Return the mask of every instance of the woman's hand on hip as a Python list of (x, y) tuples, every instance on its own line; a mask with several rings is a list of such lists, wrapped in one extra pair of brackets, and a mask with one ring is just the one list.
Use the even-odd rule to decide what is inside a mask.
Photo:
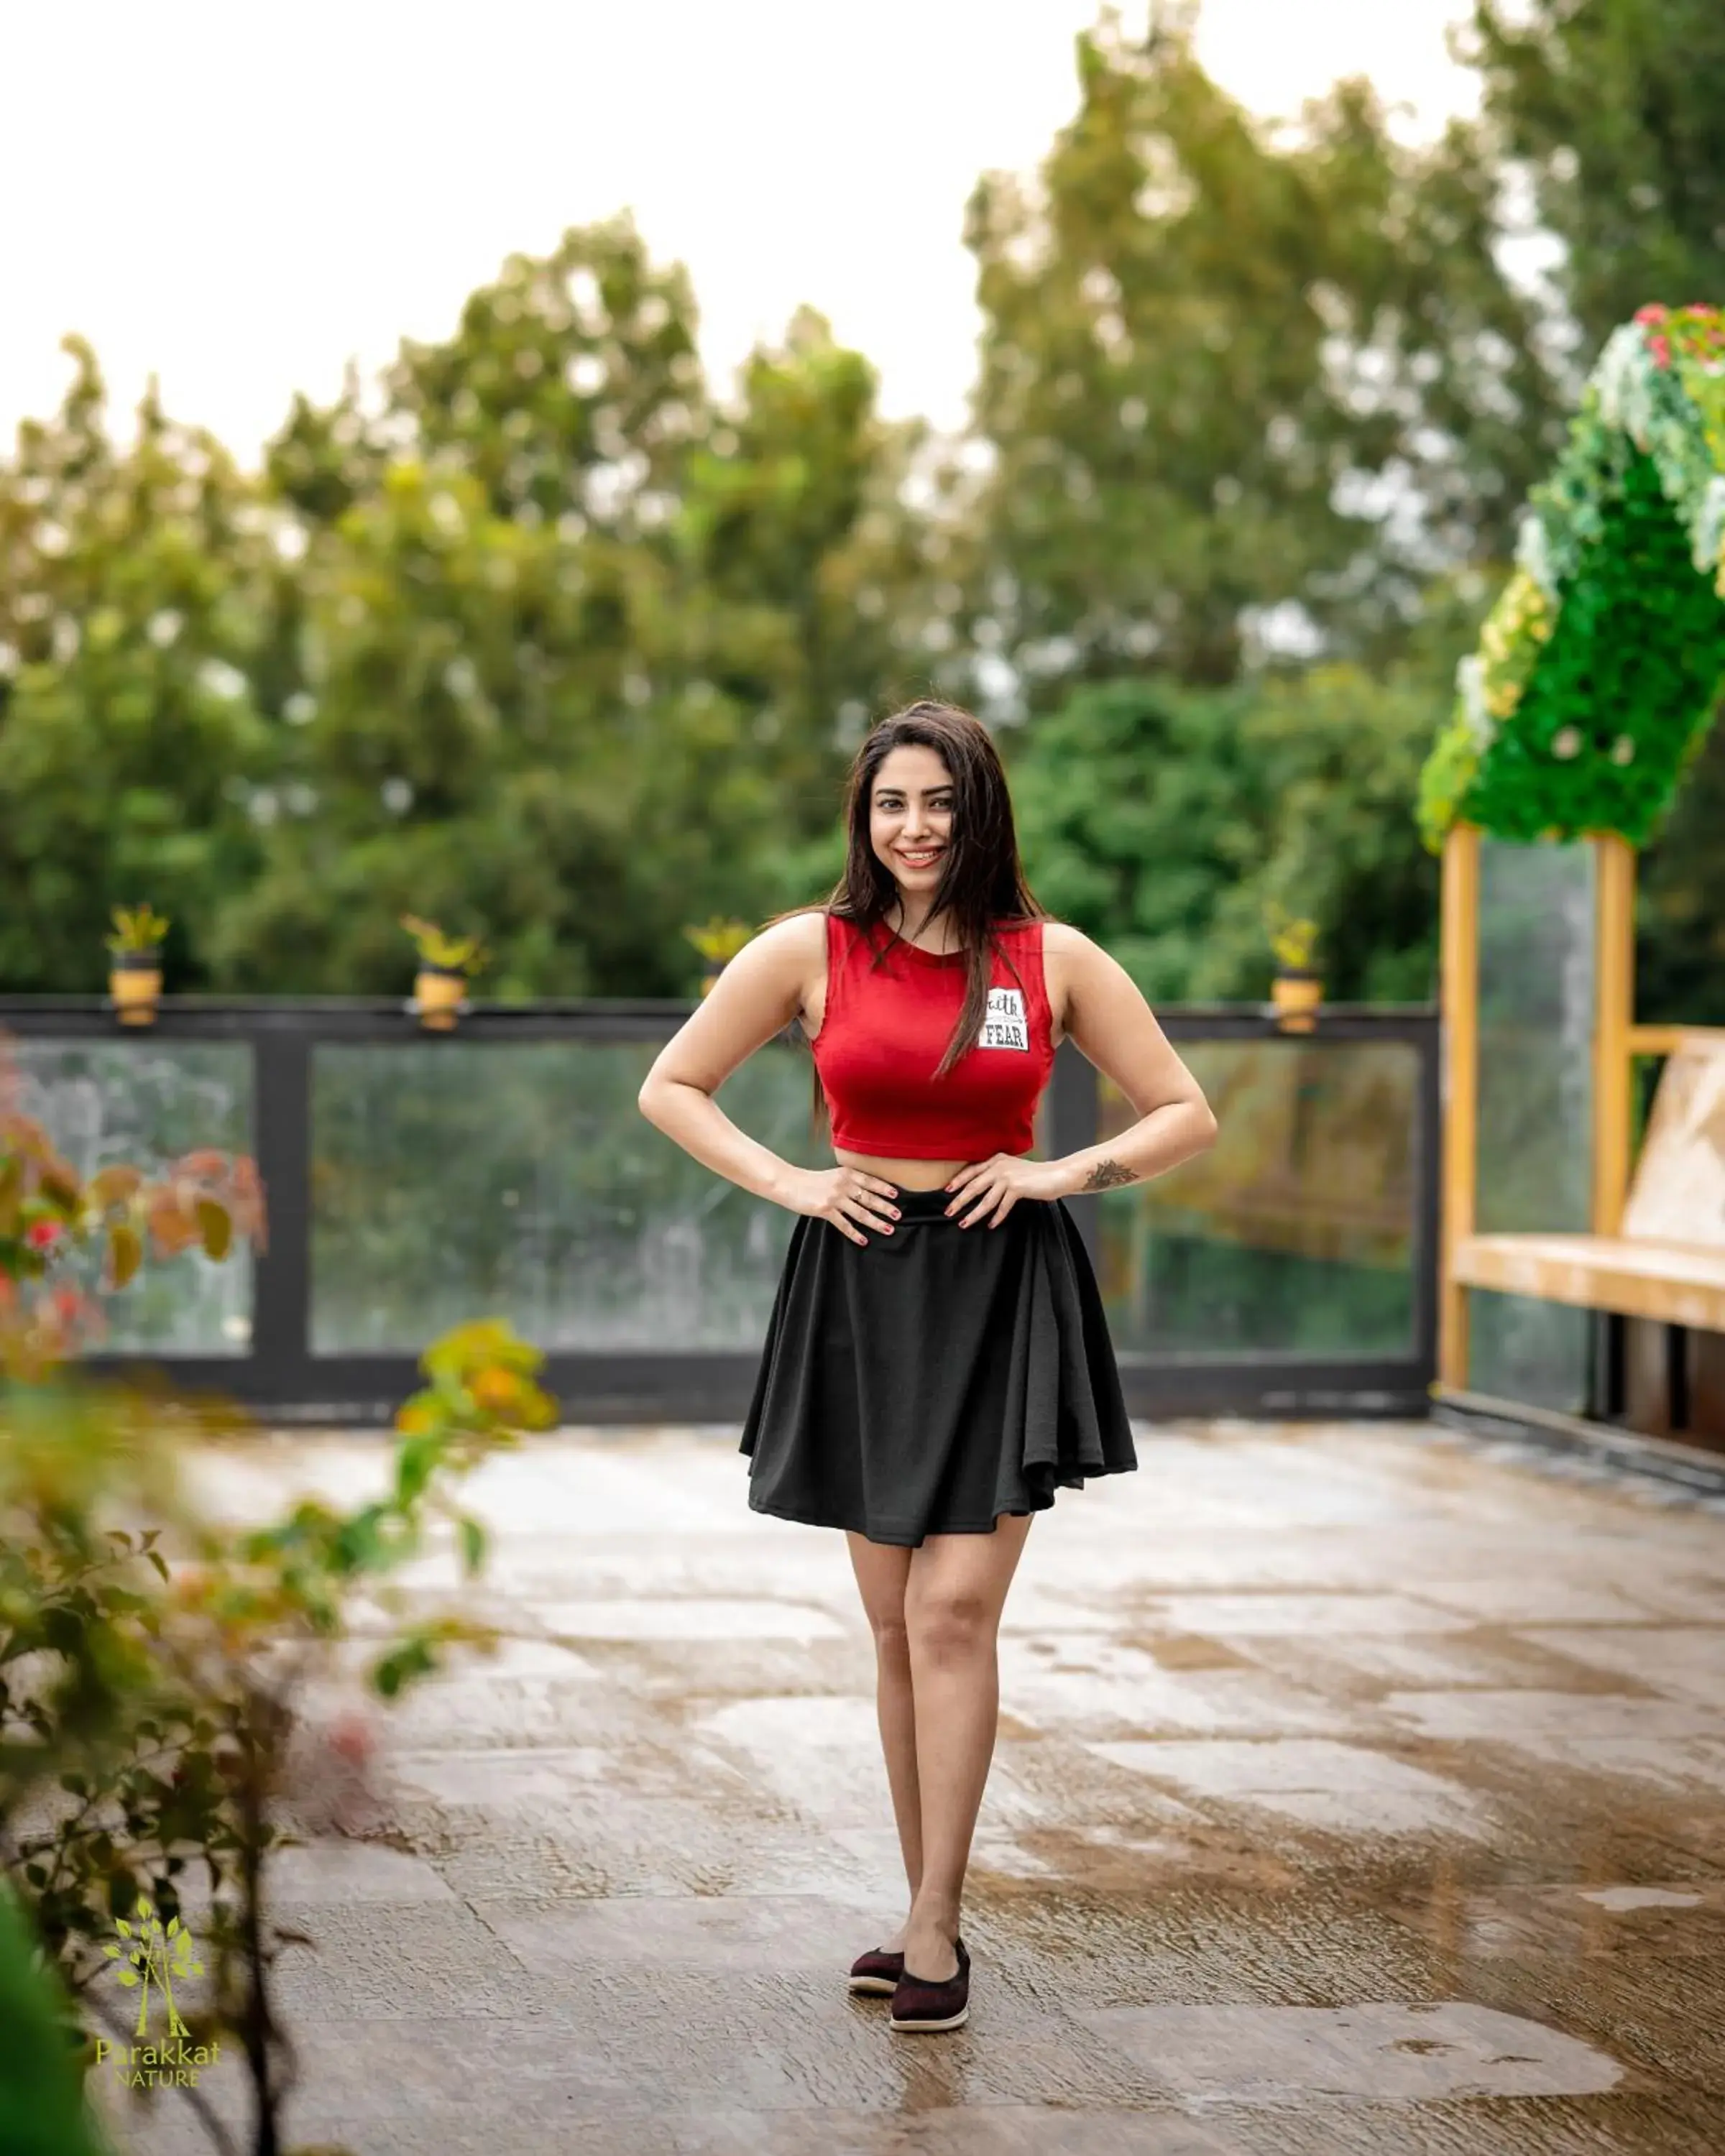
[(945, 1209), (948, 1217), (960, 1214), (960, 1225), (968, 1227), (987, 1217), (989, 1226), (999, 1226), (1021, 1197), (1047, 1200), (1060, 1195), (1053, 1164), (999, 1152), (983, 1161), (970, 1163), (958, 1171), (944, 1188), (955, 1194)]
[(890, 1234), (899, 1213), (894, 1203), (897, 1188), (887, 1180), (845, 1164), (828, 1170), (796, 1169), (786, 1181), (780, 1200), (794, 1213), (828, 1219), (858, 1244), (866, 1244), (869, 1239), (855, 1224), (858, 1221)]

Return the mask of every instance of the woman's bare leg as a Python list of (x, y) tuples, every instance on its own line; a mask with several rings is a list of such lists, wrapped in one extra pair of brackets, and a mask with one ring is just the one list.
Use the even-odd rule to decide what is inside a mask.
[[(905, 1614), (906, 1587), (913, 1553), (906, 1548), (875, 1543), (857, 1532), (846, 1532), (851, 1560), (875, 1641), (877, 1661), (877, 1715), (891, 1794), (911, 1897), (913, 1902), (922, 1875), (922, 1825), (911, 1666)], [(892, 1935), (876, 1943), (884, 1951), (896, 1951), (902, 1945), (905, 1928), (901, 1924)]]
[(971, 1841), (993, 1752), (999, 1712), (998, 1631), (1004, 1600), (1029, 1527), (1030, 1517), (1001, 1516), (991, 1533), (932, 1535), (911, 1554), (903, 1604), (914, 1707), (914, 1754), (921, 1806), (920, 1868), (903, 1943), (907, 1969), (937, 1982), (956, 1974), (960, 1906)]

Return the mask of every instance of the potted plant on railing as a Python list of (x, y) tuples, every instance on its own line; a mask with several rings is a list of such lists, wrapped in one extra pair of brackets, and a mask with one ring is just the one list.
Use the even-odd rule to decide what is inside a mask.
[(445, 1031), (453, 1029), (459, 1015), (469, 1009), (465, 991), (469, 981), (481, 969), (485, 957), (476, 937), (451, 937), (436, 925), (412, 916), (403, 916), (400, 923), (413, 938), (419, 959), (414, 997), (408, 1007), (426, 1029)]
[(1272, 983), (1272, 1003), (1281, 1029), (1292, 1032), (1313, 1031), (1322, 998), (1322, 978), (1312, 963), (1318, 933), (1317, 924), (1309, 919), (1289, 917), (1279, 908), (1271, 910), (1271, 941), (1277, 967)]
[(705, 927), (686, 927), (684, 932), (708, 963), (700, 984), (700, 994), (705, 998), (716, 982), (725, 964), (751, 940), (754, 932), (745, 921), (735, 917), (727, 918), (714, 916)]
[(130, 909), (115, 907), (112, 915), (114, 933), (109, 937), (110, 997), (121, 1024), (137, 1026), (153, 1024), (162, 983), (161, 947), (171, 923), (145, 902)]

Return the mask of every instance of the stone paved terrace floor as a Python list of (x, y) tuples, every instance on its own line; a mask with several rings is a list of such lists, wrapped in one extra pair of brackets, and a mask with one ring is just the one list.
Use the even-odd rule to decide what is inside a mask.
[[(871, 1660), (840, 1537), (749, 1514), (734, 1430), (567, 1431), (487, 1466), (473, 1493), (497, 1535), (487, 1608), (521, 1635), (498, 1660), (435, 1680), (389, 1717), (383, 1803), (281, 1858), (279, 1914), (316, 1938), (283, 1963), (283, 1999), (305, 2061), (291, 2138), (387, 2156), (1719, 2156), (1725, 2123), (1725, 1512), (1622, 1476), (1584, 1481), (1427, 1426), (1225, 1424), (1140, 1430), (1142, 1472), (1063, 1496), (1033, 1527), (1004, 1628), (1001, 1740), (980, 1825), (965, 1933), (976, 1959), (972, 2025), (956, 2036), (893, 2038), (880, 2004), (848, 1997), (842, 1971), (899, 1917), (902, 1891), (873, 1726)], [(381, 1440), (293, 1435), (211, 1455), (207, 1483), (236, 1512), (311, 1484), (352, 1497), (379, 1475)], [(115, 2112), (137, 2156), (204, 2146), (164, 2093)], [(443, 1558), (419, 1568), (415, 1594), (439, 1601)], [(235, 2117), (238, 2075), (210, 2086)]]

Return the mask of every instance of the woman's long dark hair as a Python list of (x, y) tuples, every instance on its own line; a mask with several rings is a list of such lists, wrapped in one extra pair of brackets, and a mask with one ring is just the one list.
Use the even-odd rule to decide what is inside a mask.
[[(872, 788), (881, 762), (895, 748), (924, 746), (938, 754), (952, 781), (952, 807), (949, 837), (928, 919), (947, 914), (967, 955), (966, 998), (935, 1075), (942, 1076), (977, 1039), (985, 1016), (999, 930), (1049, 917), (1031, 893), (1022, 872), (1006, 774), (992, 737), (978, 718), (950, 704), (925, 699), (880, 720), (860, 747), (847, 778), (843, 807), (849, 841), (845, 870), (824, 901), (823, 911), (857, 925), (877, 946), (873, 963), (878, 967), (898, 937), (894, 931), (877, 936), (898, 896), (895, 879), (874, 851), (870, 834)], [(818, 1070), (814, 1073), (811, 1127), (818, 1137), (824, 1122), (826, 1101)], [(776, 921), (809, 909), (794, 906), (771, 918)], [(1014, 978), (1024, 984), (1009, 953), (1002, 953)]]

